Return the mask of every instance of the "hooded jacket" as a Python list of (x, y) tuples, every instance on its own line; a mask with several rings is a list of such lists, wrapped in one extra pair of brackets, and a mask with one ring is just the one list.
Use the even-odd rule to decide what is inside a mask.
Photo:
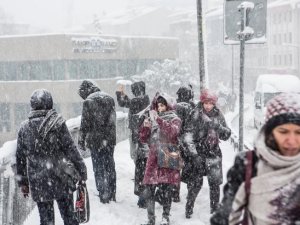
[[(138, 131), (140, 124), (139, 117), (134, 115), (145, 109), (150, 103), (150, 100), (148, 95), (145, 94), (145, 83), (142, 81), (139, 82), (136, 82), (131, 85), (131, 90), (135, 97), (134, 96), (131, 100), (127, 95), (123, 96), (122, 97), (121, 92), (116, 91), (117, 100), (120, 107), (124, 107), (129, 108), (129, 115), (128, 113), (129, 121), (129, 129)], [(132, 138), (134, 140), (138, 139), (138, 135)]]
[(116, 146), (116, 120), (115, 103), (112, 97), (99, 89), (94, 82), (88, 80), (84, 80), (79, 88), (79, 95), (84, 99), (83, 106), (81, 121), (80, 134), (79, 140), (84, 143), (85, 142), (87, 147), (92, 150), (102, 149), (109, 145), (110, 146)]
[(65, 121), (52, 107), (53, 104), (50, 92), (43, 90), (36, 90), (31, 97), (31, 111), (27, 120), (22, 123), (18, 133), (16, 157), (17, 178), (19, 185), (29, 185), (31, 194), (34, 201), (38, 202), (49, 201), (62, 198), (69, 194), (69, 192), (75, 189), (74, 183), (70, 181), (71, 177), (63, 180), (57, 175), (64, 172), (62, 167), (58, 166), (58, 162), (71, 162), (79, 173), (80, 179), (85, 180), (87, 179), (86, 167), (79, 153), (67, 128)]
[(165, 183), (178, 185), (180, 182), (180, 171), (166, 168), (159, 168), (157, 161), (157, 152), (158, 148), (161, 143), (174, 145), (178, 143), (178, 138), (180, 131), (181, 125), (181, 121), (180, 119), (173, 110), (174, 106), (173, 106), (170, 98), (165, 94), (157, 94), (152, 103), (152, 109), (157, 110), (157, 97), (163, 97), (166, 101), (168, 105), (167, 108), (167, 112), (159, 113), (157, 120), (153, 122), (152, 128), (141, 126), (140, 133), (139, 131), (141, 143), (148, 143), (150, 147), (149, 155), (147, 161), (143, 184), (160, 184)]

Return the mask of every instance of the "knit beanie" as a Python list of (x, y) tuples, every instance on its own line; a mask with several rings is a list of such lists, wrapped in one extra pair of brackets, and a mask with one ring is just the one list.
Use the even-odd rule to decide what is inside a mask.
[(212, 91), (208, 89), (204, 89), (201, 93), (200, 97), (200, 101), (203, 103), (206, 102), (210, 102), (215, 105), (216, 105), (218, 98), (216, 94)]
[(274, 128), (280, 125), (288, 123), (292, 123), (300, 126), (300, 95), (296, 93), (283, 93), (276, 96), (270, 100), (267, 104), (265, 120), (265, 136), (269, 136)]

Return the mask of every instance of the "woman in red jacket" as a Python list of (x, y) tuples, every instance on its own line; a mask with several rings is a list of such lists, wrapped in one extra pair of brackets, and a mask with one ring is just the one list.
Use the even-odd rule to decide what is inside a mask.
[(145, 225), (155, 225), (155, 201), (159, 202), (163, 207), (162, 221), (160, 225), (169, 225), (169, 220), (172, 198), (172, 191), (174, 187), (179, 185), (180, 181), (180, 168), (163, 168), (158, 162), (160, 159), (158, 155), (161, 147), (167, 146), (169, 148), (178, 148), (178, 137), (181, 126), (181, 120), (176, 114), (171, 104), (171, 98), (164, 94), (157, 94), (152, 103), (152, 109), (149, 113), (151, 117), (145, 119), (142, 125), (139, 133), (141, 142), (148, 143), (150, 149), (145, 172), (143, 183), (145, 186), (145, 190), (144, 195), (147, 200), (148, 221)]

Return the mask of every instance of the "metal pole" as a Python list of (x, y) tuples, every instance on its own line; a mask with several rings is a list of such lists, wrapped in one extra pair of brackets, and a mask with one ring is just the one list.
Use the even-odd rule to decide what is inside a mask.
[[(244, 145), (243, 135), (244, 119), (244, 69), (245, 49), (245, 36), (242, 32), (240, 35), (240, 80), (239, 99), (239, 150), (240, 152), (243, 151)], [(241, 9), (241, 32), (245, 31), (244, 30), (245, 23), (245, 19), (246, 13), (244, 9)]]
[(197, 13), (198, 31), (198, 39), (199, 57), (199, 67), (200, 85), (200, 90), (201, 92), (204, 88), (205, 89), (205, 73), (204, 54), (204, 47), (203, 38), (202, 19), (202, 0), (197, 0)]
[(234, 45), (232, 45), (232, 85), (231, 83), (232, 91), (232, 97), (234, 94), (234, 79), (235, 70), (234, 66), (235, 68), (234, 61)]

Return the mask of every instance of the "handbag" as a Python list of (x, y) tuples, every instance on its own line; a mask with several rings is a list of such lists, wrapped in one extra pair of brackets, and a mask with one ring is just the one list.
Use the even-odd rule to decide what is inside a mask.
[(180, 153), (179, 146), (177, 145), (166, 144), (162, 144), (158, 146), (158, 155), (157, 159), (158, 167), (161, 168), (165, 168), (177, 170), (181, 170), (183, 168), (184, 164), (183, 160)]
[(85, 183), (79, 183), (76, 188), (74, 206), (76, 219), (80, 224), (88, 222), (90, 217), (90, 207), (88, 191)]

